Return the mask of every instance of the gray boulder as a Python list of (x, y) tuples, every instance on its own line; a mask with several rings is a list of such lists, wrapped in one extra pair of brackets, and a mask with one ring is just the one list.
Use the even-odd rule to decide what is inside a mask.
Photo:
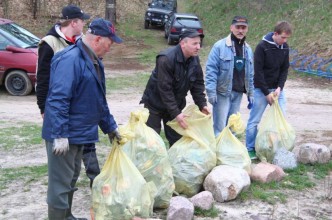
[(273, 164), (278, 166), (282, 168), (283, 169), (293, 169), (297, 167), (297, 160), (296, 155), (292, 152), (291, 152), (284, 148), (281, 148), (277, 149), (272, 162)]
[(193, 203), (194, 207), (197, 207), (203, 210), (208, 210), (212, 208), (215, 201), (214, 200), (212, 193), (208, 191), (205, 191), (201, 192), (189, 199), (189, 200)]
[(325, 163), (329, 161), (331, 157), (331, 153), (329, 148), (324, 145), (317, 144), (313, 143), (306, 143), (299, 146), (296, 146), (293, 150), (293, 154), (294, 152), (296, 156), (299, 163), (300, 162), (306, 164)]
[(172, 198), (170, 202), (170, 205), (168, 209), (167, 216), (167, 220), (192, 220), (194, 215), (194, 205), (186, 198), (181, 196), (172, 197)]
[(235, 199), (241, 191), (249, 188), (250, 184), (250, 178), (248, 172), (243, 169), (226, 165), (221, 165), (214, 168), (207, 176), (203, 184), (205, 190), (210, 191), (213, 195), (215, 200), (219, 202), (223, 202)]

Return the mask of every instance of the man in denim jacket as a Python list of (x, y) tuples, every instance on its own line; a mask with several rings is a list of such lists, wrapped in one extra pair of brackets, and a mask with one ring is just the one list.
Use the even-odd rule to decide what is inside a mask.
[(227, 124), (229, 116), (239, 111), (243, 93), (246, 93), (248, 98), (249, 103), (248, 108), (251, 108), (253, 101), (253, 92), (254, 88), (253, 83), (253, 77), (254, 73), (253, 66), (253, 55), (252, 50), (249, 45), (245, 42), (246, 34), (248, 30), (248, 21), (246, 17), (242, 16), (235, 16), (230, 27), (231, 34), (215, 43), (209, 54), (206, 66), (206, 89), (208, 97), (208, 100), (213, 107), (213, 123), (215, 136), (218, 136), (223, 129)]

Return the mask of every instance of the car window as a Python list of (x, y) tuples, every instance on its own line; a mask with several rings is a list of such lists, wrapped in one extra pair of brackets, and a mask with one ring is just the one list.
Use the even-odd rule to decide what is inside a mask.
[(7, 45), (11, 44), (10, 43), (4, 36), (0, 35), (0, 50), (5, 50)]
[(172, 11), (173, 9), (173, 4), (164, 2), (162, 1), (155, 1), (151, 3), (150, 7), (152, 8), (156, 8), (170, 10)]
[(196, 19), (181, 18), (177, 18), (174, 22), (174, 25), (188, 26), (193, 27), (199, 27), (200, 25), (199, 21)]
[(10, 38), (13, 41), (19, 46), (23, 48), (36, 47), (37, 47), (39, 42), (39, 38), (31, 33), (30, 32), (14, 23), (9, 23), (1, 25), (0, 26), (1, 31), (2, 29), (3, 34)]

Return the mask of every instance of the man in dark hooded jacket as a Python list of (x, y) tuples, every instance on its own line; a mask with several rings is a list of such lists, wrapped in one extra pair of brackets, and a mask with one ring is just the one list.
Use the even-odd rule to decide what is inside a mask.
[(267, 105), (271, 105), (276, 98), (284, 115), (285, 113), (286, 101), (284, 93), (284, 87), (287, 77), (289, 65), (289, 48), (286, 42), (292, 33), (292, 26), (286, 21), (281, 21), (276, 24), (274, 31), (266, 34), (256, 48), (254, 55), (254, 73), (255, 71), (254, 80), (254, 99), (255, 101), (252, 107), (248, 121), (246, 132), (246, 146), (250, 155), (254, 155), (250, 158), (255, 159), (255, 143), (257, 132), (257, 127), (261, 119)]

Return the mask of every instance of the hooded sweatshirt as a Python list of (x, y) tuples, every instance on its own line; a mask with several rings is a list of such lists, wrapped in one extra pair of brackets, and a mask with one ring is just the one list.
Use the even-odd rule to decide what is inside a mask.
[(289, 65), (289, 48), (287, 42), (282, 45), (278, 45), (274, 42), (272, 37), (274, 33), (271, 32), (266, 35), (263, 38), (257, 46), (254, 55), (254, 72), (255, 70), (254, 79), (254, 84), (255, 88), (261, 89), (265, 96), (269, 94), (269, 89), (275, 89), (279, 86), (282, 91), (285, 84), (287, 77)]

